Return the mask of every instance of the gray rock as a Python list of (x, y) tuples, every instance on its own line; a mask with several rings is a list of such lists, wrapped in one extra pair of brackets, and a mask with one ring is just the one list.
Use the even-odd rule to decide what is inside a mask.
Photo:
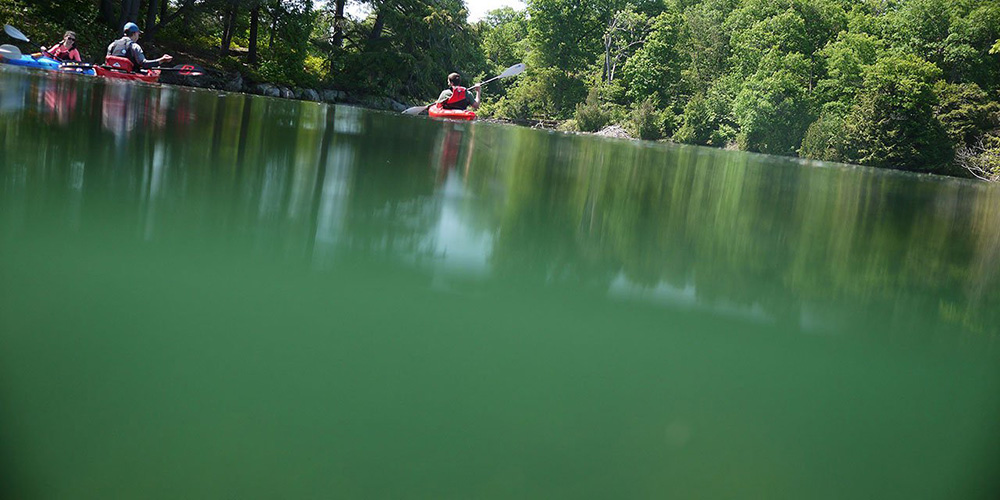
[(391, 99), (389, 99), (389, 103), (391, 107), (392, 110), (399, 112), (401, 112), (409, 108), (408, 107), (408, 106), (395, 100)]
[(618, 125), (612, 125), (604, 128), (600, 131), (595, 133), (595, 135), (609, 137), (625, 139), (630, 139), (631, 137), (629, 133), (622, 127)]
[(338, 102), (342, 102), (346, 101), (347, 97), (346, 93), (336, 90), (328, 89), (322, 91), (322, 101), (333, 103)]
[(241, 74), (237, 72), (234, 76), (225, 80), (222, 86), (223, 90), (234, 92), (241, 92), (244, 88), (244, 83), (243, 78)]
[(311, 101), (320, 101), (321, 99), (319, 94), (316, 90), (312, 89), (302, 89), (302, 97), (298, 98)]
[(254, 93), (265, 96), (274, 97), (281, 97), (281, 90), (277, 87), (271, 84), (267, 83), (261, 83), (256, 85), (253, 89)]

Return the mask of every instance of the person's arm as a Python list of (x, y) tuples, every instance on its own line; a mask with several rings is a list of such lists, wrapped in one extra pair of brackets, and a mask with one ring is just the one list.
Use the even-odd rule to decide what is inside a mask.
[(480, 104), (481, 97), (480, 92), (481, 94), (481, 89), (478, 85), (474, 87), (475, 91), (475, 97), (473, 101), (470, 101), (470, 107), (477, 110)]
[(69, 58), (74, 61), (78, 62), (82, 62), (82, 59), (78, 49), (74, 48), (69, 53)]
[(146, 59), (143, 51), (138, 44), (133, 44), (133, 52), (139, 67), (145, 69), (149, 69), (154, 68), (172, 60), (172, 56), (166, 54), (156, 59)]

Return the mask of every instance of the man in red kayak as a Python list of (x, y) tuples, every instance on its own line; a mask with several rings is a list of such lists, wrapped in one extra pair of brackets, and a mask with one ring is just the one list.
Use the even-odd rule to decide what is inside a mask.
[(166, 54), (156, 59), (146, 59), (142, 49), (137, 42), (141, 33), (136, 23), (128, 22), (123, 27), (124, 36), (109, 45), (106, 56), (106, 65), (121, 69), (125, 71), (135, 71), (142, 69), (154, 68), (172, 60), (172, 56)]
[(66, 31), (62, 41), (48, 48), (42, 47), (41, 49), (43, 54), (62, 62), (70, 62), (68, 61), (82, 62), (81, 56), (76, 46), (76, 33), (72, 31)]
[(474, 98), (470, 98), (467, 88), (461, 86), (461, 76), (457, 73), (451, 73), (448, 77), (449, 89), (443, 90), (436, 102), (444, 109), (449, 109), (464, 110), (470, 107), (473, 109), (478, 109), (480, 102), (480, 92), (481, 90), (479, 86), (473, 87), (475, 94)]

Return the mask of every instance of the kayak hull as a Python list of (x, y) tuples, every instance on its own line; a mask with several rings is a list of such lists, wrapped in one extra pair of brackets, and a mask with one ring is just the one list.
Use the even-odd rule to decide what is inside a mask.
[(30, 68), (87, 75), (92, 76), (96, 75), (95, 71), (92, 67), (79, 65), (78, 63), (68, 66), (52, 58), (44, 57), (35, 58), (29, 55), (23, 55), (18, 59), (13, 59), (0, 57), (0, 63), (16, 66)]
[(53, 59), (45, 57), (40, 57), (36, 59), (29, 55), (21, 55), (20, 59), (0, 58), (0, 62), (11, 65), (16, 66), (40, 69), (49, 70), (59, 70), (59, 62)]
[(471, 110), (464, 110), (446, 109), (440, 106), (440, 104), (435, 104), (428, 108), (428, 112), (429, 116), (437, 118), (442, 118), (458, 120), (475, 120), (476, 116), (475, 112)]
[(97, 76), (114, 79), (133, 81), (140, 81), (148, 83), (154, 83), (158, 82), (160, 75), (160, 70), (150, 70), (140, 73), (135, 73), (112, 69), (99, 66), (94, 66)]

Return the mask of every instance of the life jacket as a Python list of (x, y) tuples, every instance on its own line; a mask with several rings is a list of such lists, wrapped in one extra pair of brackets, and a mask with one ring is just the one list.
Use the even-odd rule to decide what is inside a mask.
[(446, 101), (441, 106), (446, 109), (466, 109), (469, 104), (467, 100), (467, 91), (465, 87), (455, 86), (452, 89), (452, 96)]
[(126, 57), (114, 56), (106, 56), (105, 65), (126, 72), (134, 72), (134, 65), (132, 61)]
[[(109, 46), (106, 58), (105, 65), (120, 68), (125, 71), (132, 72), (138, 66), (132, 46), (135, 43), (128, 37), (124, 37), (115, 41)], [(127, 67), (125, 64), (127, 61)]]
[(68, 49), (61, 43), (54, 45), (52, 49), (45, 51), (53, 58), (62, 61), (80, 61), (81, 59), (78, 50), (75, 48)]

